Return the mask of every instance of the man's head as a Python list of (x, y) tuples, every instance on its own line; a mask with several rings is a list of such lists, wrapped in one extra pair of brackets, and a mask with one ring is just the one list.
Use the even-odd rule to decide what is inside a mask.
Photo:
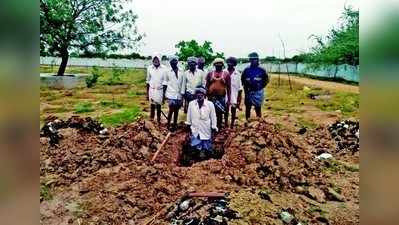
[(236, 58), (234, 57), (229, 57), (226, 61), (228, 68), (229, 69), (235, 68), (236, 67), (238, 62)]
[(155, 67), (159, 67), (160, 65), (160, 63), (161, 57), (159, 53), (154, 53), (152, 58), (152, 62)]
[(213, 64), (215, 68), (215, 69), (217, 72), (221, 72), (223, 70), (224, 66), (224, 59), (220, 58), (216, 58), (213, 62)]
[(197, 62), (198, 61), (196, 57), (188, 57), (187, 62), (188, 66), (190, 71), (193, 72), (196, 70)]
[(178, 57), (176, 56), (171, 56), (169, 59), (170, 65), (172, 69), (176, 69), (178, 64)]
[(252, 53), (250, 53), (248, 57), (249, 57), (250, 65), (251, 67), (255, 67), (259, 66), (259, 57), (258, 53), (254, 52)]
[(200, 86), (201, 87), (197, 87), (195, 90), (195, 93), (196, 97), (199, 102), (203, 102), (205, 98), (206, 94), (206, 89), (204, 87)]
[(202, 70), (203, 70), (203, 69), (205, 65), (205, 58), (203, 57), (199, 57), (198, 60), (198, 68)]

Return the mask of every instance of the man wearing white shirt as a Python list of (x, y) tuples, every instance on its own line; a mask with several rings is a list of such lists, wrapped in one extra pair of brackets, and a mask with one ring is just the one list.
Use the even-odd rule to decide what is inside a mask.
[(152, 58), (152, 65), (147, 68), (146, 85), (147, 83), (147, 98), (150, 102), (150, 116), (151, 120), (154, 120), (155, 114), (155, 109), (157, 112), (157, 121), (160, 125), (161, 117), (161, 106), (164, 100), (164, 88), (163, 86), (166, 69), (166, 67), (160, 63), (161, 59), (161, 54), (155, 53)]
[(197, 67), (197, 58), (195, 57), (188, 57), (187, 62), (189, 69), (185, 72), (183, 80), (183, 86), (182, 93), (184, 96), (185, 101), (185, 105), (184, 112), (187, 113), (187, 108), (189, 103), (195, 99), (195, 88), (200, 87), (198, 86), (203, 86), (204, 79), (202, 71), (198, 70)]
[(208, 73), (206, 69), (204, 68), (206, 63), (205, 59), (204, 57), (200, 57), (199, 56), (198, 61), (197, 69), (201, 71), (202, 72), (203, 80), (202, 86), (204, 86), (205, 88), (206, 82), (206, 78)]
[[(168, 100), (169, 111), (168, 116), (168, 121), (167, 126), (171, 131), (175, 131), (177, 126), (178, 114), (179, 110), (182, 105), (182, 96), (181, 92), (183, 81), (183, 71), (178, 68), (178, 60), (177, 56), (171, 56), (170, 59), (170, 64), (171, 68), (167, 70), (165, 75), (164, 84), (166, 87), (165, 95)], [(172, 127), (169, 126), (173, 115), (173, 123)]]
[(191, 150), (198, 154), (202, 158), (207, 158), (211, 157), (213, 153), (212, 146), (212, 133), (216, 132), (218, 131), (217, 124), (215, 108), (212, 102), (205, 99), (206, 93), (206, 89), (202, 87), (198, 87), (195, 91), (197, 99), (189, 103), (187, 114), (187, 119), (186, 124), (190, 127), (191, 133), (191, 137), (190, 142)]
[(241, 101), (243, 88), (241, 78), (241, 73), (235, 68), (237, 65), (237, 59), (234, 57), (229, 57), (226, 61), (228, 66), (227, 70), (230, 75), (231, 85), (231, 128), (233, 128), (235, 123), (237, 107), (240, 111), (241, 109)]

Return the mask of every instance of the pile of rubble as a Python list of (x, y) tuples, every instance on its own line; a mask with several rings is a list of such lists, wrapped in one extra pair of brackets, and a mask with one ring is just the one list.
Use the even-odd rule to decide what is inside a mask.
[(40, 135), (42, 137), (48, 137), (50, 145), (54, 146), (54, 145), (58, 144), (60, 140), (63, 136), (59, 133), (59, 129), (72, 128), (87, 132), (92, 132), (98, 134), (104, 135), (108, 133), (108, 130), (102, 124), (95, 120), (89, 117), (83, 118), (77, 116), (73, 116), (66, 121), (61, 120), (55, 117), (50, 117), (45, 120), (46, 121), (45, 125), (41, 128)]
[(356, 121), (344, 120), (346, 121), (338, 121), (335, 123), (329, 126), (328, 129), (332, 137), (335, 141), (337, 145), (337, 150), (340, 151), (346, 151), (355, 152), (359, 151), (359, 140), (360, 136), (359, 132), (359, 123), (360, 122)]
[(227, 225), (230, 220), (238, 219), (240, 217), (239, 213), (233, 210), (229, 206), (229, 199), (225, 197), (209, 198), (204, 199), (192, 198), (187, 197), (180, 199), (177, 203), (170, 207), (169, 211), (166, 216), (166, 219), (170, 221), (172, 225)]

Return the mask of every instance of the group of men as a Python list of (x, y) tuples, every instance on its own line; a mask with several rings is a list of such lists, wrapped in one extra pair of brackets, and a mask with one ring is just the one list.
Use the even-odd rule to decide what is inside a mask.
[(167, 99), (169, 110), (167, 117), (167, 127), (172, 131), (176, 130), (179, 111), (182, 106), (187, 115), (186, 124), (190, 127), (191, 133), (191, 140), (190, 144), (193, 150), (208, 158), (212, 153), (212, 135), (223, 127), (228, 128), (229, 126), (228, 120), (231, 111), (231, 120), (230, 127), (233, 128), (236, 120), (237, 109), (241, 110), (241, 105), (242, 93), (244, 90), (245, 117), (249, 120), (252, 106), (254, 107), (257, 117), (261, 117), (261, 108), (264, 98), (264, 89), (269, 82), (269, 78), (266, 70), (259, 66), (259, 56), (256, 52), (249, 54), (250, 65), (241, 73), (236, 68), (238, 62), (236, 58), (230, 57), (226, 59), (227, 68), (225, 71), (225, 61), (221, 58), (216, 58), (213, 62), (214, 69), (208, 72), (204, 70), (205, 62), (205, 58), (188, 57), (187, 62), (188, 70), (184, 71), (178, 67), (179, 60), (177, 56), (169, 57), (170, 69), (161, 64), (161, 56), (155, 53), (152, 58), (152, 65), (148, 67), (146, 80), (147, 86), (147, 97), (151, 104), (150, 113), (151, 120), (155, 120), (155, 113), (159, 124), (161, 120), (161, 106)]

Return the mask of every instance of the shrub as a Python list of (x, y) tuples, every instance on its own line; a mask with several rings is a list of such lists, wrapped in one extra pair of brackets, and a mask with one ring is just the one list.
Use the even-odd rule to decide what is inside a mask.
[(91, 88), (97, 83), (98, 79), (100, 76), (101, 75), (98, 68), (97, 67), (93, 67), (92, 71), (92, 75), (91, 75), (87, 77), (86, 78), (86, 84), (88, 88)]

